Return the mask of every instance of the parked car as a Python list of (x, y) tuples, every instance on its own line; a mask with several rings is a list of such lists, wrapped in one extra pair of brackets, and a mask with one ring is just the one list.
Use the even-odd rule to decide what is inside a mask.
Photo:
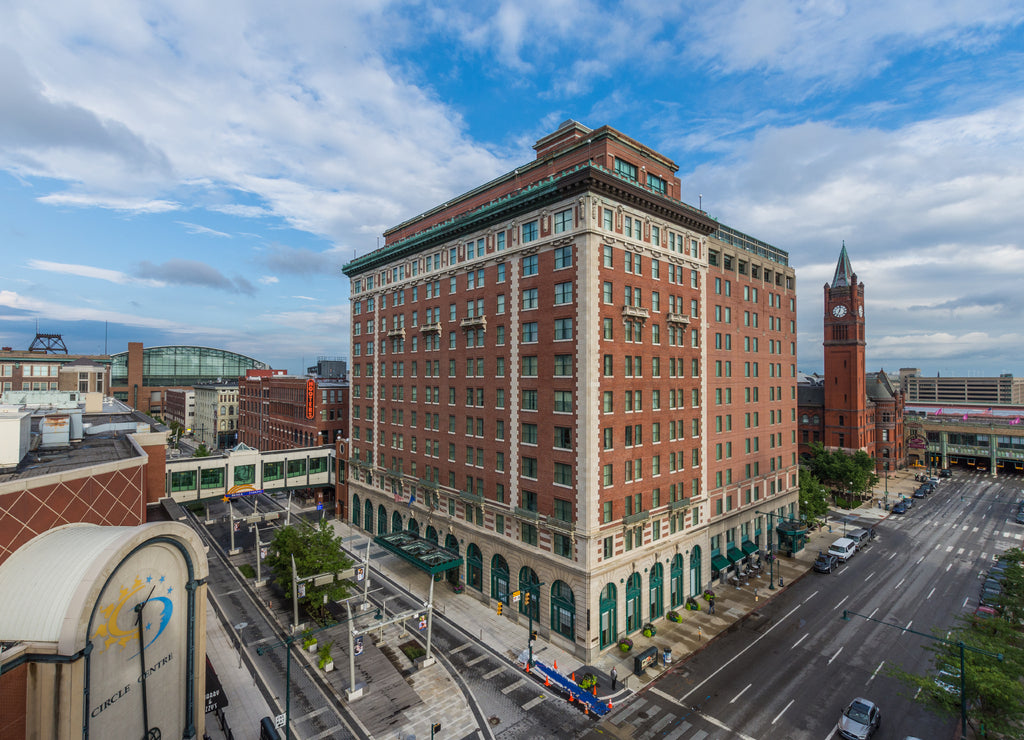
[(817, 572), (826, 573), (831, 573), (838, 567), (839, 563), (838, 557), (832, 554), (828, 553), (819, 552), (819, 554), (812, 568)]
[(934, 484), (932, 485), (937, 485), (939, 482), (939, 478), (933, 476), (928, 479), (928, 482)]
[(923, 487), (919, 487), (913, 494), (913, 498), (925, 498), (928, 492)]
[(1019, 505), (1015, 519), (1016, 523), (1024, 524), (1024, 500)]
[(838, 727), (840, 736), (849, 740), (867, 740), (879, 729), (881, 720), (880, 711), (876, 704), (866, 699), (858, 697), (853, 700), (844, 710), (839, 720)]
[(943, 478), (952, 478), (952, 473), (951, 469), (944, 469), (940, 471), (940, 477)]
[(858, 550), (862, 549), (865, 544), (870, 540), (870, 533), (867, 529), (859, 528), (858, 529), (850, 530), (845, 536), (845, 537), (854, 541)]
[(901, 500), (904, 505), (909, 509), (913, 507), (914, 503), (912, 498), (904, 496)]
[(901, 501), (896, 504), (891, 509), (892, 513), (901, 515), (906, 513), (907, 509), (906, 505)]
[(977, 619), (989, 619), (997, 616), (998, 612), (993, 607), (982, 605), (976, 608), (974, 612), (974, 617)]

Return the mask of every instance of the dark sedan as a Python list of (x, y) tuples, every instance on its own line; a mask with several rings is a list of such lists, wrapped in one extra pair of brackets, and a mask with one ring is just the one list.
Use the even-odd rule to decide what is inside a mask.
[(900, 501), (892, 507), (892, 513), (901, 515), (906, 513), (907, 508), (904, 502)]

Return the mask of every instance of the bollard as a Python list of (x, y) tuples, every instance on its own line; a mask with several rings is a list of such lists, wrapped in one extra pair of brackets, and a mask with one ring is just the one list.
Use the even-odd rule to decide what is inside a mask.
[(545, 675), (545, 687), (550, 686), (550, 682), (549, 677), (546, 673)]
[(597, 695), (597, 688), (596, 684), (594, 684), (592, 692), (594, 697), (598, 696)]
[(607, 706), (609, 711), (610, 710), (613, 708), (613, 705), (611, 701), (608, 701)]
[(758, 590), (755, 586), (754, 591), (755, 601), (756, 603), (759, 599)]
[(572, 682), (576, 683), (575, 682), (575, 672), (572, 672), (571, 677)]
[(556, 672), (558, 669), (557, 664), (557, 660), (554, 660), (553, 663), (553, 668)]

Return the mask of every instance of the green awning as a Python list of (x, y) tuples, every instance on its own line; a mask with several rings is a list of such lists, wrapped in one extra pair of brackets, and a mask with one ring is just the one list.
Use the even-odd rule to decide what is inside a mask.
[(742, 560), (745, 556), (743, 552), (737, 548), (733, 546), (729, 546), (727, 552), (727, 557), (730, 562), (734, 564)]
[(744, 554), (749, 555), (757, 553), (759, 549), (757, 545), (749, 540), (746, 540), (741, 543), (741, 548)]
[(724, 556), (716, 554), (712, 556), (711, 563), (713, 569), (720, 571), (726, 570), (730, 565), (729, 560)]
[(374, 542), (390, 552), (432, 575), (459, 567), (463, 561), (458, 555), (429, 540), (423, 539), (417, 535), (407, 531), (402, 531), (378, 536), (373, 538)]

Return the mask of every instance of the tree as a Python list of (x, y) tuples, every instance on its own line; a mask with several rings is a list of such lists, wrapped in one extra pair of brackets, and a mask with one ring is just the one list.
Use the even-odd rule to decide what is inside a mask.
[(829, 510), (826, 489), (813, 474), (804, 472), (800, 476), (799, 507), (800, 512), (806, 522), (810, 525), (823, 521)]
[(851, 456), (842, 450), (826, 450), (820, 442), (810, 444), (811, 454), (803, 460), (803, 467), (826, 486), (832, 489), (834, 496), (848, 492), (858, 495), (863, 495), (870, 492), (878, 482), (874, 459), (860, 449)]
[(195, 450), (192, 457), (203, 457), (210, 456), (211, 454), (210, 450), (206, 447), (205, 443), (201, 443)]
[[(926, 647), (934, 653), (932, 675), (920, 676), (896, 669), (890, 672), (912, 687), (922, 689), (917, 695), (918, 700), (934, 708), (959, 716), (961, 709), (959, 689), (960, 651), (958, 643), (1002, 656), (1002, 661), (992, 655), (964, 650), (964, 689), (968, 710), (968, 722), (977, 730), (984, 726), (987, 737), (1019, 737), (1024, 720), (1024, 684), (1020, 681), (1024, 672), (1024, 635), (1020, 628), (1024, 607), (1024, 552), (1017, 548), (1001, 554), (1000, 560), (1010, 563), (1003, 583), (1004, 591), (997, 601), (998, 616), (983, 620), (972, 616), (962, 616), (951, 631), (936, 630), (934, 635), (949, 642), (935, 641)], [(946, 686), (936, 684), (937, 679)]]
[[(268, 548), (268, 554), (264, 562), (271, 570), (274, 582), (285, 592), (286, 597), (290, 599), (293, 593), (292, 566), (291, 558), (294, 554), (297, 573), (300, 578), (323, 574), (337, 574), (351, 567), (352, 562), (341, 550), (342, 538), (336, 535), (326, 520), (321, 520), (318, 527), (301, 523), (296, 526), (287, 526), (279, 529)], [(305, 582), (305, 595), (299, 601), (309, 613), (321, 619), (326, 617), (325, 600), (338, 601), (348, 596), (349, 581), (335, 580), (325, 585), (316, 586), (311, 582)]]

